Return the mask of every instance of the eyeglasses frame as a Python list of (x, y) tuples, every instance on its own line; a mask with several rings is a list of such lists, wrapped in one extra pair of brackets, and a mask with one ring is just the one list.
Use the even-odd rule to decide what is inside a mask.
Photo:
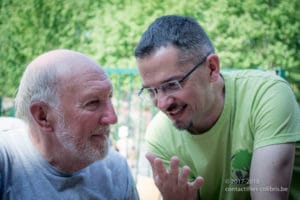
[[(183, 82), (200, 66), (203, 64), (211, 53), (210, 51), (203, 59), (199, 62), (188, 72), (179, 80), (173, 80), (169, 82), (176, 81), (177, 81), (182, 88), (181, 83)], [(152, 89), (155, 93), (156, 96), (158, 92), (158, 90), (159, 90), (161, 86), (160, 86), (156, 88), (154, 87), (143, 87), (139, 90), (138, 95), (139, 97), (143, 93), (144, 89)]]

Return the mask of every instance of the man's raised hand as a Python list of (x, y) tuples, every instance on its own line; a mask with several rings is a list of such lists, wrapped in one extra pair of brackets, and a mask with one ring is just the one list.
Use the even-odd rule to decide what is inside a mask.
[(199, 187), (203, 185), (204, 181), (203, 177), (198, 176), (193, 182), (189, 182), (188, 180), (190, 172), (190, 168), (188, 166), (184, 166), (179, 172), (179, 159), (175, 156), (171, 158), (170, 163), (170, 168), (168, 171), (165, 167), (162, 160), (151, 153), (147, 153), (146, 156), (152, 168), (154, 182), (160, 191), (162, 195), (164, 200), (196, 200), (198, 196), (198, 191)]

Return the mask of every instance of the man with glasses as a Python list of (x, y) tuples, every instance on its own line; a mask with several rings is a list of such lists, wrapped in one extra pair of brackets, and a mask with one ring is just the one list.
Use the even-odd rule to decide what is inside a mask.
[(189, 199), (299, 199), (300, 195), (300, 122), (300, 111), (294, 96), (287, 82), (278, 76), (265, 72), (253, 70), (243, 70), (221, 73), (219, 59), (210, 40), (200, 25), (193, 19), (189, 17), (172, 15), (161, 17), (155, 20), (143, 34), (135, 51), (139, 72), (143, 85), (138, 95), (144, 100), (150, 100), (160, 111), (153, 119), (147, 129), (146, 140), (149, 151), (146, 156), (151, 165), (155, 183), (163, 196), (164, 200)]

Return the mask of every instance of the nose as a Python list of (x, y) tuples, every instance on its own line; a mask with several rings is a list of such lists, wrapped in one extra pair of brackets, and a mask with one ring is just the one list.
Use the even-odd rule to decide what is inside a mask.
[(118, 120), (116, 113), (112, 104), (111, 100), (109, 100), (106, 105), (101, 116), (102, 116), (100, 120), (101, 122), (101, 124), (115, 124)]
[(163, 111), (167, 110), (167, 108), (171, 105), (173, 101), (173, 97), (170, 96), (163, 93), (163, 92), (159, 92), (156, 94), (156, 98), (154, 100), (154, 105), (158, 108)]

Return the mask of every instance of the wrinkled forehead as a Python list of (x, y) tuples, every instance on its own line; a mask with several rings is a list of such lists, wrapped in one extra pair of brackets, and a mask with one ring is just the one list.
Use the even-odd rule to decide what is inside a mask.
[(103, 89), (110, 89), (112, 86), (111, 82), (109, 78), (105, 72), (99, 67), (84, 67), (80, 68), (70, 68), (59, 72), (58, 79), (59, 83), (63, 86), (66, 86), (66, 89), (70, 89), (73, 88), (78, 89), (82, 89), (90, 87), (97, 86), (103, 87)]
[(98, 63), (94, 60), (85, 55), (75, 51), (69, 50), (54, 50), (41, 55), (32, 61), (27, 67), (28, 71), (50, 71), (55, 72), (59, 80), (69, 79), (78, 74), (87, 72), (91, 70), (95, 70), (95, 72), (104, 77), (106, 76), (104, 71)]

